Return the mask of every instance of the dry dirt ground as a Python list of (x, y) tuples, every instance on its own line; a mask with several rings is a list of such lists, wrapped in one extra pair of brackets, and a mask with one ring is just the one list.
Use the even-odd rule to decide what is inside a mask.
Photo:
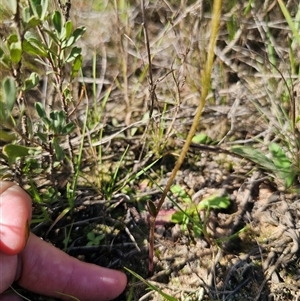
[[(230, 196), (230, 206), (226, 209), (199, 213), (210, 236), (209, 240), (196, 236), (190, 223), (184, 231), (181, 226), (170, 222), (170, 214), (178, 208), (168, 198), (157, 220), (155, 239), (155, 270), (153, 276), (148, 277), (148, 242), (149, 228), (146, 201), (157, 202), (173, 167), (197, 107), (201, 85), (201, 72), (210, 24), (209, 5), (204, 1), (181, 1), (181, 6), (173, 1), (151, 1), (146, 10), (151, 49), (153, 56), (153, 74), (156, 81), (156, 100), (153, 106), (153, 115), (151, 124), (143, 119), (149, 107), (149, 87), (146, 74), (147, 54), (142, 33), (140, 4), (132, 1), (125, 14), (119, 13), (106, 1), (103, 5), (104, 9), (99, 11), (90, 3), (78, 0), (72, 7), (73, 19), (87, 27), (87, 33), (81, 45), (84, 49), (86, 82), (91, 81), (92, 52), (97, 54), (98, 79), (97, 86), (97, 105), (100, 107), (107, 89), (112, 89), (102, 115), (101, 123), (89, 131), (93, 140), (102, 129), (103, 167), (96, 166), (85, 157), (82, 167), (83, 180), (78, 188), (74, 211), (58, 221), (49, 232), (50, 223), (39, 224), (32, 229), (51, 243), (82, 260), (118, 269), (129, 268), (163, 291), (181, 301), (244, 300), (279, 301), (300, 300), (299, 236), (300, 222), (300, 201), (297, 187), (291, 192), (287, 192), (280, 181), (249, 160), (234, 155), (229, 148), (234, 144), (255, 143), (257, 136), (261, 138), (261, 149), (275, 139), (280, 142), (278, 123), (274, 111), (284, 94), (285, 83), (269, 62), (267, 50), (268, 42), (274, 46), (278, 67), (283, 74), (288, 74), (288, 51), (285, 43), (289, 31), (276, 1), (253, 1), (249, 14), (243, 15), (248, 3), (238, 1), (224, 9), (212, 82), (212, 91), (208, 98), (197, 133), (206, 134), (212, 141), (211, 145), (193, 144), (184, 163), (175, 180), (197, 205), (202, 199), (215, 193)], [(125, 293), (116, 300), (163, 300), (160, 296), (128, 273), (129, 282)], [(119, 172), (109, 200), (104, 192), (121, 157), (128, 146), (128, 150)], [(133, 175), (154, 162), (160, 158), (146, 173), (131, 180), (122, 188), (127, 175)], [(54, 209), (49, 210), (53, 222), (62, 210), (63, 198)], [(99, 243), (90, 244), (87, 234), (94, 231), (99, 238)], [(236, 30), (230, 39), (228, 30), (230, 17)], [(297, 4), (289, 1), (291, 13), (295, 14)], [(173, 195), (174, 200), (184, 208), (183, 200)], [(95, 109), (92, 97), (90, 97), (90, 114)], [(72, 141), (75, 149), (80, 140), (75, 137)], [(91, 154), (87, 138), (86, 154)], [(96, 176), (101, 178), (101, 186), (97, 185)], [(78, 111), (79, 123), (84, 109)], [(31, 300), (41, 300), (40, 297), (30, 296)], [(92, 83), (87, 88), (91, 96)], [(266, 29), (266, 19), (271, 22)]]

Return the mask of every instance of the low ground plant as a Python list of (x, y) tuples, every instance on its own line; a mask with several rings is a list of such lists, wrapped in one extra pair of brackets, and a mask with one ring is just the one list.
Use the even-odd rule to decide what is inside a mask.
[[(75, 122), (71, 118), (76, 108), (76, 101), (73, 97), (73, 83), (81, 67), (82, 61), (81, 48), (74, 45), (86, 31), (84, 27), (73, 28), (73, 23), (69, 19), (69, 13), (66, 7), (65, 15), (59, 10), (50, 13), (48, 1), (29, 1), (28, 5), (24, 2), (10, 1), (4, 7), (13, 17), (10, 21), (12, 26), (5, 33), (5, 41), (1, 43), (0, 56), (0, 63), (3, 77), (1, 95), (1, 140), (4, 144), (2, 154), (2, 163), (1, 178), (15, 178), (21, 185), (26, 187), (35, 196), (41, 183), (50, 181), (52, 189), (46, 191), (42, 198), (44, 200), (54, 198), (59, 192), (59, 187), (64, 188), (80, 163), (74, 152), (70, 139), (76, 128)], [(34, 67), (28, 64), (36, 62)]]
[[(297, 189), (299, 182), (299, 173), (300, 169), (299, 152), (300, 147), (299, 140), (299, 128), (298, 124), (299, 120), (299, 97), (297, 91), (297, 81), (294, 80), (299, 77), (299, 67), (295, 59), (300, 45), (300, 37), (298, 32), (299, 26), (297, 22), (300, 17), (299, 9), (293, 21), (284, 1), (277, 1), (290, 29), (291, 35), (290, 37), (289, 64), (285, 65), (283, 70), (280, 70), (279, 58), (274, 54), (277, 50), (272, 36), (267, 23), (265, 29), (267, 36), (267, 57), (261, 59), (266, 63), (259, 68), (260, 72), (266, 76), (263, 81), (270, 107), (266, 109), (257, 98), (252, 100), (255, 107), (267, 124), (268, 130), (264, 138), (254, 137), (248, 144), (232, 146), (231, 150), (240, 155), (251, 160), (259, 167), (266, 171), (285, 189)], [(255, 88), (252, 84), (248, 86), (250, 91)]]

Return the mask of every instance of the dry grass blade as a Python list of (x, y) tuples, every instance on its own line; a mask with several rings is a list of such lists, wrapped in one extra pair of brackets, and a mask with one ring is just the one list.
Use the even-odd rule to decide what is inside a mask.
[(155, 221), (158, 214), (169, 191), (177, 173), (183, 162), (185, 158), (188, 151), (190, 145), (195, 134), (197, 126), (201, 117), (202, 111), (204, 107), (206, 98), (210, 87), (211, 75), (213, 66), (214, 56), (214, 51), (217, 39), (218, 32), (220, 24), (221, 11), (222, 5), (222, 0), (214, 0), (212, 14), (211, 33), (208, 47), (207, 52), (207, 63), (205, 67), (201, 78), (202, 80), (202, 87), (201, 96), (195, 117), (191, 126), (187, 137), (184, 145), (174, 168), (167, 183), (160, 200), (157, 206), (156, 205), (155, 213), (151, 214), (150, 221), (150, 234), (149, 238), (150, 242), (149, 253), (149, 272), (150, 276), (153, 272), (154, 238)]

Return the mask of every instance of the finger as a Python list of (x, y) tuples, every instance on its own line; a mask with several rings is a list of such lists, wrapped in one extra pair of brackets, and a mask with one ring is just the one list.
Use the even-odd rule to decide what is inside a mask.
[(23, 299), (19, 296), (14, 293), (7, 293), (0, 296), (0, 301), (23, 301)]
[(25, 246), (27, 237), (28, 226), (28, 222), (31, 217), (31, 200), (28, 194), (25, 192), (18, 186), (10, 182), (0, 181), (0, 251), (9, 255), (15, 255), (19, 253)]
[[(16, 275), (17, 271), (18, 257), (16, 256), (12, 256), (2, 253), (0, 253), (0, 294), (2, 293), (9, 288), (10, 285), (14, 282)], [(0, 300), (2, 300), (1, 297)]]
[(43, 241), (33, 234), (30, 234), (27, 245), (22, 253), (22, 270), (21, 277), (18, 281), (18, 284), (29, 290), (40, 294), (58, 298), (65, 300), (75, 300), (67, 297), (67, 295), (77, 298), (82, 301), (98, 301), (111, 300), (117, 297), (124, 290), (127, 281), (124, 273), (100, 267), (95, 265), (82, 262), (68, 255)]

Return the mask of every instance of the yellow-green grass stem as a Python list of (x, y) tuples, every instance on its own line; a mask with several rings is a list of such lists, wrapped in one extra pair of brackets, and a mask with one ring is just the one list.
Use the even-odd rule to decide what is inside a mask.
[(155, 210), (154, 214), (151, 214), (150, 221), (150, 235), (149, 239), (150, 243), (149, 252), (149, 274), (152, 274), (153, 270), (154, 235), (155, 223), (156, 218), (161, 208), (175, 178), (178, 170), (179, 170), (185, 158), (192, 140), (194, 136), (202, 114), (203, 109), (205, 105), (205, 101), (209, 91), (210, 86), (212, 69), (215, 55), (214, 56), (214, 51), (216, 44), (220, 23), (222, 4), (222, 0), (215, 0), (213, 4), (211, 27), (211, 34), (208, 47), (207, 54), (207, 59), (205, 67), (201, 75), (202, 80), (201, 87), (201, 95), (197, 111), (187, 137), (184, 145), (174, 168), (172, 172), (164, 190), (161, 198)]

